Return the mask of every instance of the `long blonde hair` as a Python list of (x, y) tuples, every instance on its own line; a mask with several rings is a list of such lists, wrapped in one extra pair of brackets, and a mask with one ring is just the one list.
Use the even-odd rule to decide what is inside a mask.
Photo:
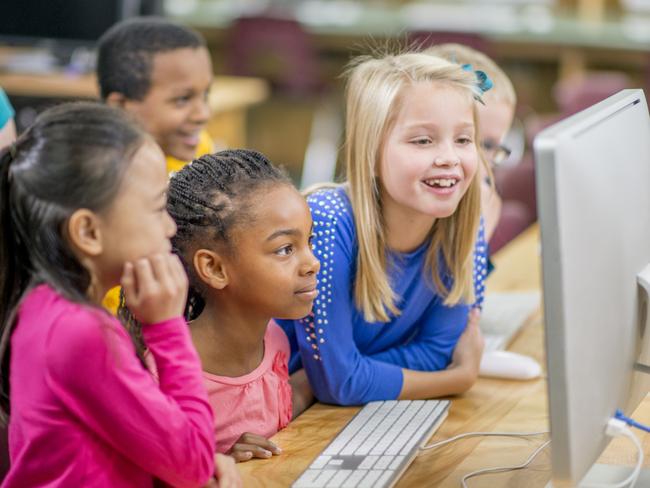
[[(379, 58), (363, 56), (353, 61), (348, 70), (345, 154), (349, 196), (351, 201), (359, 248), (354, 289), (355, 302), (368, 322), (389, 322), (389, 313), (398, 316), (400, 312), (396, 305), (397, 297), (391, 286), (387, 275), (386, 238), (383, 222), (377, 167), (381, 157), (383, 142), (398, 113), (404, 88), (412, 84), (422, 82), (442, 83), (465, 91), (469, 100), (478, 95), (475, 74), (443, 59), (413, 52)], [(444, 296), (446, 305), (454, 305), (462, 301), (469, 303), (474, 302), (473, 275), (473, 255), (480, 217), (480, 184), (475, 176), (453, 215), (437, 219), (430, 232), (430, 243), (427, 250), (426, 267), (437, 290)], [(453, 282), (450, 289), (444, 284), (440, 269), (441, 257), (443, 266)], [(477, 150), (481, 163), (485, 164), (481, 151)], [(474, 124), (477, 131), (476, 110), (474, 105)]]

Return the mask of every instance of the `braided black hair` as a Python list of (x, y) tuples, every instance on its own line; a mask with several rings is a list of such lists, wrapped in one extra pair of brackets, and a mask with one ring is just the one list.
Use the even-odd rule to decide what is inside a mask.
[(114, 25), (102, 35), (98, 42), (97, 75), (102, 99), (106, 99), (110, 93), (117, 92), (132, 100), (141, 100), (148, 94), (151, 84), (151, 77), (154, 55), (178, 49), (206, 47), (205, 41), (200, 34), (188, 28), (163, 18), (151, 17), (137, 17), (122, 21)]
[(170, 180), (167, 209), (177, 226), (177, 232), (172, 241), (173, 251), (179, 255), (188, 273), (190, 289), (186, 311), (186, 318), (190, 320), (196, 317), (203, 308), (202, 285), (191, 265), (192, 259), (191, 254), (199, 243), (210, 242), (222, 247), (225, 251), (232, 252), (231, 231), (237, 225), (248, 220), (247, 203), (262, 186), (281, 184), (291, 185), (291, 181), (284, 172), (272, 164), (263, 154), (252, 150), (234, 149), (203, 156), (181, 170)]
[[(262, 154), (253, 150), (235, 149), (205, 155), (188, 164), (171, 178), (168, 190), (167, 210), (177, 224), (177, 233), (172, 239), (173, 252), (179, 256), (189, 277), (189, 292), (184, 316), (189, 321), (195, 319), (204, 308), (204, 286), (192, 267), (192, 253), (209, 242), (211, 246), (220, 246), (225, 252), (235, 252), (232, 240), (232, 231), (234, 227), (251, 220), (247, 204), (266, 187), (283, 184), (292, 185), (291, 181), (284, 171), (275, 166)], [(137, 339), (139, 349), (145, 347), (140, 335), (141, 327), (126, 307), (123, 292), (118, 313), (121, 319), (129, 324), (128, 328)]]

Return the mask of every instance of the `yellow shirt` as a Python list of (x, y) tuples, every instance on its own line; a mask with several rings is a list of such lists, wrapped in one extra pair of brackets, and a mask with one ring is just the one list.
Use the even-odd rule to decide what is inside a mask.
[[(118, 286), (110, 290), (104, 298), (103, 301), (103, 306), (107, 309), (114, 315), (116, 315), (119, 304), (120, 287)], [(203, 130), (200, 134), (195, 157), (197, 158), (205, 154), (213, 152), (213, 142), (207, 131)], [(188, 162), (179, 160), (171, 156), (166, 156), (167, 170), (170, 175), (175, 172), (180, 171)]]
[[(195, 159), (205, 154), (213, 152), (213, 141), (207, 131), (203, 130), (199, 136), (199, 142), (197, 146)], [(171, 156), (166, 156), (167, 170), (169, 174), (180, 171), (189, 162), (179, 160)]]

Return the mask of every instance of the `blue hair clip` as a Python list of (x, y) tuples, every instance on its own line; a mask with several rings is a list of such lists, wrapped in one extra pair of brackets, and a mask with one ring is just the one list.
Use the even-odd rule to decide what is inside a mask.
[(485, 104), (479, 96), (482, 95), (493, 87), (493, 82), (485, 72), (481, 70), (474, 70), (471, 64), (464, 64), (460, 67), (465, 70), (474, 72), (477, 80), (477, 87), (481, 94), (476, 98), (480, 103)]

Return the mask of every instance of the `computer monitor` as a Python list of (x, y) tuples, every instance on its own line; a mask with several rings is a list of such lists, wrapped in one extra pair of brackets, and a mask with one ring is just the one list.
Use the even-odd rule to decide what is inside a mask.
[(0, 37), (3, 41), (21, 44), (30, 44), (46, 39), (66, 44), (92, 44), (115, 22), (135, 15), (156, 14), (162, 13), (162, 0), (103, 0), (99, 1), (85, 0), (3, 0), (0, 18)]
[[(637, 372), (639, 360), (647, 365), (647, 351), (642, 351), (647, 313), (647, 292), (637, 279), (644, 270), (648, 281), (650, 258), (650, 120), (643, 90), (625, 90), (541, 132), (534, 141), (538, 203), (541, 239), (544, 311), (551, 434), (552, 486), (574, 486), (581, 482), (622, 480), (626, 477), (601, 466), (592, 467), (610, 440), (605, 434), (606, 424), (619, 407), (630, 415), (648, 391), (648, 376)], [(637, 486), (650, 486), (649, 477), (646, 485), (639, 481)]]

